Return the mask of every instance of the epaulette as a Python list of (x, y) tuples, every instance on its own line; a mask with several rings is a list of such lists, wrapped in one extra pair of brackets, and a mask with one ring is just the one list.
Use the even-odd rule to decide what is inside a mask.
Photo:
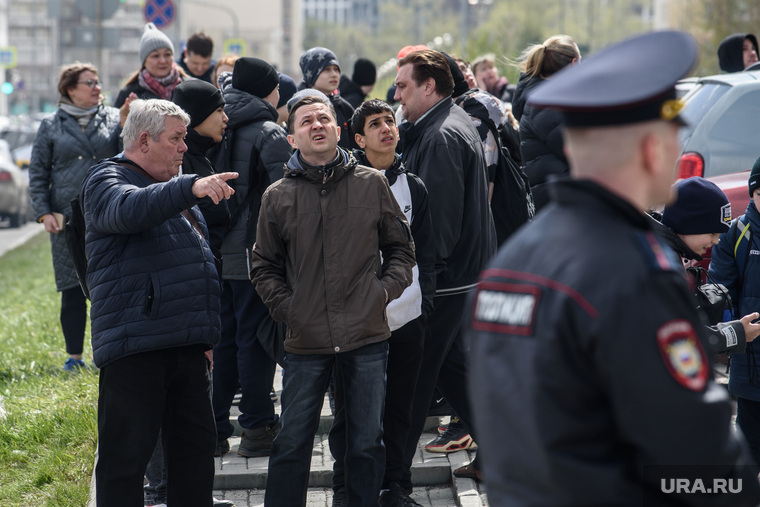
[(652, 231), (636, 233), (636, 242), (645, 264), (653, 271), (683, 271), (683, 264), (680, 258), (671, 247), (662, 242)]

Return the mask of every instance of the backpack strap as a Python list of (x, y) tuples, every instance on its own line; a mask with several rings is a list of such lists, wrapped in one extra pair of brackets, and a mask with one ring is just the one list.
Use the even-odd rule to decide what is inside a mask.
[(741, 232), (736, 241), (734, 249), (734, 256), (736, 259), (738, 249), (740, 245), (742, 239), (746, 234), (746, 236), (749, 243), (751, 235), (750, 229), (750, 225), (749, 221), (746, 225), (742, 222), (741, 217), (737, 219), (737, 224), (738, 224), (737, 228), (742, 227)]
[[(738, 217), (735, 223), (737, 232), (741, 229), (741, 233), (737, 237), (734, 248), (734, 254), (740, 274), (738, 282), (739, 287), (743, 287), (743, 282), (745, 278), (749, 255), (751, 248), (751, 236), (750, 223), (748, 219), (746, 226), (742, 220), (742, 217)], [(747, 241), (745, 252), (743, 258), (743, 264), (740, 263), (738, 255), (737, 255), (743, 239), (746, 237)]]

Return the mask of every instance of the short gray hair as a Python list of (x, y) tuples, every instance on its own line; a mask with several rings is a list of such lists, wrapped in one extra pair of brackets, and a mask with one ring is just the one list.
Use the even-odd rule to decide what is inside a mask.
[(130, 102), (129, 113), (121, 134), (125, 151), (133, 148), (139, 137), (141, 132), (146, 132), (154, 141), (158, 141), (165, 128), (165, 117), (178, 117), (183, 121), (186, 127), (190, 124), (190, 116), (172, 101), (157, 99), (149, 99), (145, 100), (137, 99)]

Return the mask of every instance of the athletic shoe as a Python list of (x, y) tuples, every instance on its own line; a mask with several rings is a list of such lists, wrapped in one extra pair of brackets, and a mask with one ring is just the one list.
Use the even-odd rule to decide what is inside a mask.
[(68, 358), (65, 362), (63, 370), (71, 372), (76, 371), (87, 368), (85, 361), (80, 359), (79, 360), (72, 358)]
[(430, 452), (445, 453), (453, 452), (461, 450), (472, 450), (477, 449), (477, 446), (472, 438), (458, 418), (452, 418), (452, 422), (448, 426), (445, 432), (434, 439), (425, 445), (425, 450)]

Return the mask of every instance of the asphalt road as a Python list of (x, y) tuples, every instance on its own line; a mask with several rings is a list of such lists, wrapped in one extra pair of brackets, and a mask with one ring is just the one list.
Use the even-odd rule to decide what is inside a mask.
[(30, 222), (19, 228), (9, 228), (7, 219), (5, 222), (0, 222), (0, 257), (8, 251), (13, 249), (23, 244), (36, 234), (44, 231), (44, 226), (41, 224)]

